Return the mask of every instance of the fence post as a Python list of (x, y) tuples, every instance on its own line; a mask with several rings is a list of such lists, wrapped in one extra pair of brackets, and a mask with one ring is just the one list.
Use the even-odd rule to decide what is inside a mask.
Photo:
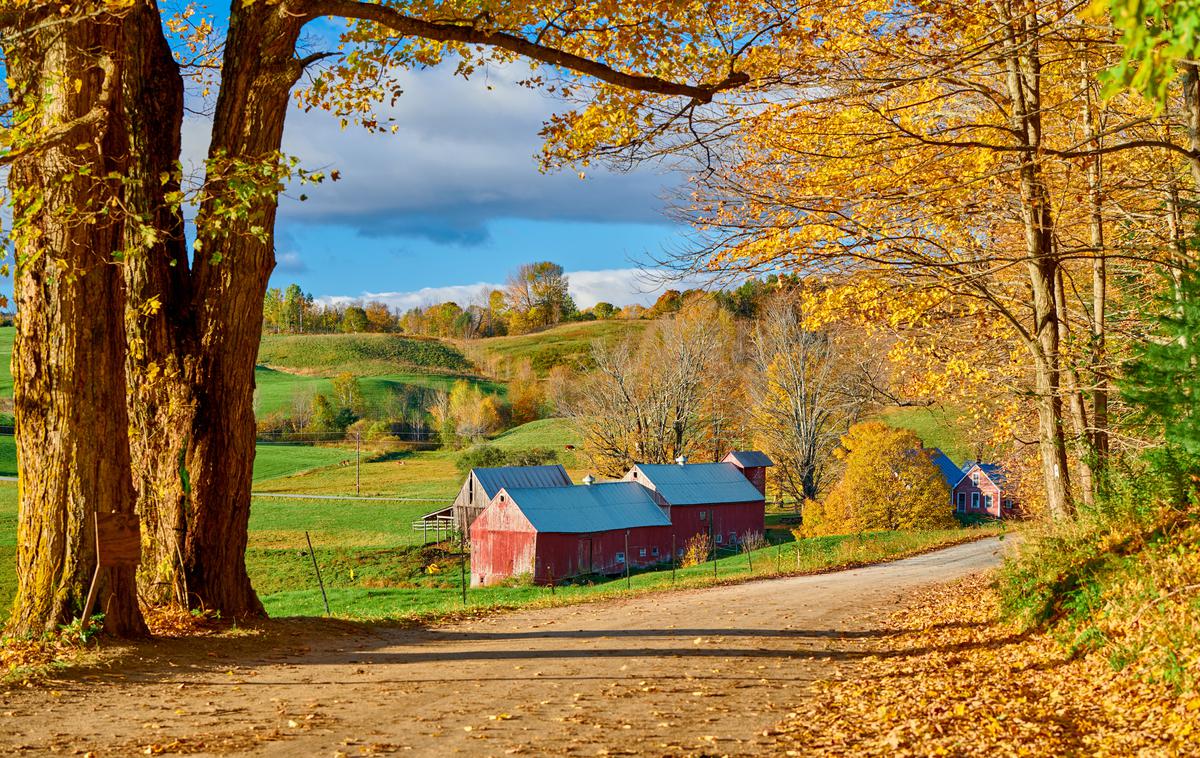
[(777, 574), (782, 573), (782, 543), (777, 546), (776, 552), (777, 564)]
[(676, 536), (673, 532), (672, 537), (671, 557), (672, 575), (672, 583), (674, 586), (676, 579), (676, 562), (677, 558), (676, 547)]
[(325, 589), (310, 537), (309, 533), (306, 529), (305, 534), (309, 549), (310, 557), (312, 560), (321, 591), (326, 611), (326, 615), (331, 615), (331, 613)]
[(743, 541), (743, 548), (747, 556), (748, 562), (748, 569), (751, 574), (753, 573), (752, 552), (750, 548), (750, 544), (746, 541)]
[(627, 584), (627, 589), (631, 588), (630, 568), (631, 556), (629, 550), (629, 531), (626, 530), (624, 539), (625, 549), (625, 569)]
[(546, 569), (549, 579), (551, 591), (552, 596), (555, 595), (556, 586), (553, 572), (551, 564), (547, 564)]

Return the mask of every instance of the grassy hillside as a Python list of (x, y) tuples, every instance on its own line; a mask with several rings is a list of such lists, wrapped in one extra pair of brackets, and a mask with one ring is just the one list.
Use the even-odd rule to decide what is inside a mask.
[(588, 363), (592, 344), (597, 340), (610, 342), (645, 331), (650, 322), (644, 321), (608, 320), (564, 324), (547, 330), (525, 335), (498, 337), (467, 343), (464, 348), (480, 366), (528, 360), (539, 374), (543, 375), (555, 365), (575, 366)]
[[(368, 407), (381, 409), (413, 407), (421, 390), (437, 390), (448, 392), (455, 382), (463, 379), (490, 394), (505, 395), (506, 387), (501, 383), (482, 379), (437, 373), (394, 373), (379, 375), (368, 375), (373, 367), (347, 363), (341, 370), (348, 371), (359, 377), (359, 382)], [(278, 411), (290, 412), (298, 401), (308, 404), (315, 394), (332, 395), (331, 377), (289, 373), (260, 365), (256, 370), (256, 413), (260, 418)]]
[(473, 367), (457, 348), (435, 339), (423, 339), (387, 334), (354, 334), (284, 335), (264, 334), (259, 352), (259, 364), (292, 372), (335, 374), (347, 370), (360, 375), (389, 374), (406, 367), (444, 373), (469, 373)]
[(958, 464), (975, 454), (956, 413), (945, 409), (925, 408), (892, 408), (881, 413), (882, 420), (892, 426), (910, 430), (918, 436), (926, 447), (938, 447)]

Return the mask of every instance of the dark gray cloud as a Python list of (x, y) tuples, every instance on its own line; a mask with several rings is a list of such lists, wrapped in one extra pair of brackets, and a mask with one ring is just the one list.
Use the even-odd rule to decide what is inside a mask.
[(521, 70), (495, 70), (466, 82), (443, 68), (409, 74), (398, 106), (388, 112), (400, 127), (397, 134), (373, 135), (351, 127), (343, 131), (334, 118), (324, 113), (291, 112), (285, 138), (285, 152), (300, 157), (306, 168), (337, 168), (342, 180), (304, 189), (306, 203), (296, 199), (302, 188), (294, 188), (281, 205), (281, 220), (287, 223), (331, 224), (352, 227), (365, 237), (418, 236), (441, 242), (475, 245), (488, 241), (488, 223), (498, 218), (606, 222), (661, 223), (667, 185), (678, 179), (647, 170), (621, 175), (596, 170), (583, 179), (573, 172), (539, 173), (534, 156), (540, 145), (538, 133), (545, 118), (562, 104), (513, 83)]

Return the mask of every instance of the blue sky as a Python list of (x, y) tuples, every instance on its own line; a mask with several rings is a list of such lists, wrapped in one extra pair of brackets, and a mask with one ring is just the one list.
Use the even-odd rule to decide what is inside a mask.
[[(524, 65), (480, 71), (470, 80), (454, 77), (450, 67), (406, 73), (403, 97), (385, 114), (396, 119), (398, 134), (371, 134), (353, 127), (343, 130), (328, 113), (292, 111), (288, 119), (283, 148), (309, 169), (338, 169), (341, 181), (292, 190), (282, 199), (277, 228), (277, 266), (271, 285), (282, 287), (293, 281), (325, 300), (380, 299), (402, 308), (454, 299), (466, 304), (486, 285), (500, 285), (515, 266), (533, 260), (554, 260), (567, 270), (577, 302), (584, 308), (601, 299), (619, 304), (652, 302), (666, 285), (637, 270), (665, 250), (679, 250), (685, 229), (670, 222), (663, 209), (683, 177), (647, 167), (624, 175), (592, 166), (583, 180), (573, 171), (541, 174), (536, 163), (542, 121), (564, 104), (513, 82), (529, 70)], [(185, 125), (185, 165), (197, 169), (206, 150), (209, 124), (204, 117), (192, 117)]]

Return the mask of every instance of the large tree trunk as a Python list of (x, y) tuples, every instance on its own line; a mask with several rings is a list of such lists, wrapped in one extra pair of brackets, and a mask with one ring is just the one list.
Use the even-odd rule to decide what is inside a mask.
[(1018, 174), (1028, 270), (1032, 295), (1034, 380), (1038, 419), (1038, 444), (1042, 464), (1047, 508), (1053, 518), (1062, 519), (1073, 515), (1070, 493), (1060, 391), (1060, 353), (1058, 319), (1054, 290), (1060, 264), (1053, 250), (1053, 216), (1039, 155), (1042, 133), (1040, 93), (1040, 58), (1038, 40), (1041, 31), (1038, 17), (1022, 8), (1014, 9), (1008, 0), (1002, 0), (997, 6), (1005, 25), (1007, 38), (1002, 54), (1006, 72), (1006, 84), (1012, 101), (1010, 117), (1013, 132), (1020, 144)]
[[(206, 199), (198, 216), (198, 248), (194, 262), (194, 307), (200, 351), (195, 369), (196, 417), (186, 461), (195, 507), (187, 535), (185, 555), (189, 591), (204, 605), (234, 616), (259, 615), (263, 609), (250, 583), (245, 562), (256, 427), (253, 406), (254, 372), (261, 333), (263, 301), (274, 260), (274, 229), (282, 133), (290, 92), (304, 67), (293, 53), (305, 17), (290, 12), (286, 3), (245, 5), (234, 2), (227, 39), (221, 90), (214, 121)], [(218, 224), (221, 204), (243, 203), (230, 192), (223, 171), (245, 171), (249, 167), (256, 169), (261, 192), (248, 201), (245, 216)]]
[[(1107, 360), (1107, 262), (1103, 218), (1103, 158), (1098, 152), (1089, 159), (1086, 172), (1089, 195), (1089, 240), (1092, 251), (1092, 305), (1090, 313), (1090, 339), (1089, 360), (1092, 385), (1092, 425), (1089, 436), (1095, 471), (1102, 476), (1107, 464), (1109, 449), (1109, 419), (1108, 406), (1109, 396)], [(1093, 80), (1085, 73), (1084, 136), (1091, 148), (1098, 151), (1103, 145), (1098, 133), (1093, 104)]]
[[(48, 633), (79, 615), (96, 561), (93, 520), (97, 513), (133, 513), (135, 501), (130, 465), (124, 364), (125, 336), (121, 313), (124, 306), (121, 273), (113, 254), (120, 249), (122, 226), (114, 202), (122, 196), (122, 181), (107, 178), (124, 170), (112, 157), (128, 155), (127, 139), (120, 117), (120, 22), (103, 15), (83, 21), (45, 25), (22, 36), (5, 52), (15, 102), (36, 114), (19, 129), (46, 146), (14, 161), (8, 183), (14, 201), (16, 264), (14, 291), (18, 314), (12, 361), (20, 491), (17, 560), (18, 585), (9, 625), (11, 633)], [(138, 606), (134, 568), (111, 568), (104, 571), (97, 610), (105, 614), (104, 631), (124, 637), (147, 632)]]
[(143, 599), (153, 604), (174, 603), (188, 605), (182, 550), (188, 522), (188, 484), (185, 456), (194, 416), (193, 394), (190, 379), (195, 364), (190, 280), (184, 223), (177, 195), (180, 179), (176, 163), (180, 154), (184, 102), (183, 81), (162, 31), (162, 22), (153, 0), (141, 0), (127, 15), (126, 79), (124, 92), (131, 144), (126, 203), (153, 234), (130, 222), (126, 229), (124, 270), (129, 303), (125, 314), (128, 345), (127, 361), (133, 478), (138, 491), (141, 522), (147, 538), (138, 582)]

